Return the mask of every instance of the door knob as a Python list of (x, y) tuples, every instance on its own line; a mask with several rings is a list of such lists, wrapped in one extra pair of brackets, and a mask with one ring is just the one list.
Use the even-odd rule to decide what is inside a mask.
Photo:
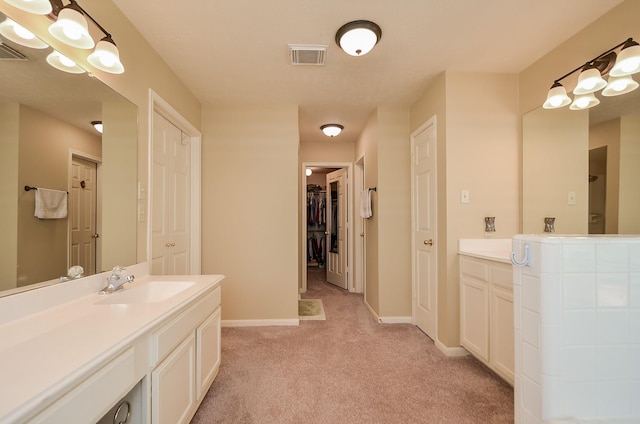
[(360, 236), (363, 237), (366, 235), (364, 233), (360, 233)]
[(431, 239), (427, 239), (429, 240), (424, 240), (424, 244), (426, 245), (433, 246), (433, 240)]
[(91, 237), (92, 238), (96, 239), (99, 238), (99, 234), (95, 233), (97, 234), (92, 234)]

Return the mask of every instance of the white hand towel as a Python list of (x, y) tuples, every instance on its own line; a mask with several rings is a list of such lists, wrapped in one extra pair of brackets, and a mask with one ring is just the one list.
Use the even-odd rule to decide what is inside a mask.
[(67, 192), (63, 191), (53, 190), (41, 188), (37, 188), (35, 195), (35, 211), (34, 215), (38, 218), (43, 219), (56, 219), (65, 218), (67, 215)]
[(360, 216), (363, 218), (369, 218), (372, 216), (371, 199), (371, 190), (367, 189), (361, 192), (360, 201)]

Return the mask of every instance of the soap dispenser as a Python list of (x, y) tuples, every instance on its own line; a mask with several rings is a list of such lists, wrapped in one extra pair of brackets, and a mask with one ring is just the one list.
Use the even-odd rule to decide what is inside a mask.
[(496, 230), (495, 229), (495, 217), (486, 217), (484, 218), (485, 222), (485, 237), (489, 238), (493, 236)]

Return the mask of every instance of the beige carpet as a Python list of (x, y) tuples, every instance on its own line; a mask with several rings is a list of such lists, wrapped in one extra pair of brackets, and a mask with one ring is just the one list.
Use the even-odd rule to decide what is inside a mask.
[(298, 315), (300, 320), (326, 320), (323, 304), (321, 299), (298, 299)]
[(322, 299), (327, 318), (323, 321), (302, 321), (298, 327), (252, 327), (222, 329), (222, 361), (219, 374), (192, 421), (193, 424), (311, 423), (316, 424), (397, 424), (429, 423), (440, 424), (490, 424), (513, 423), (513, 389), (472, 357), (448, 358), (435, 347), (433, 342), (414, 326), (407, 324), (379, 324), (374, 320), (364, 304), (362, 295), (353, 294), (323, 282), (321, 276), (309, 277), (309, 291), (302, 297)]

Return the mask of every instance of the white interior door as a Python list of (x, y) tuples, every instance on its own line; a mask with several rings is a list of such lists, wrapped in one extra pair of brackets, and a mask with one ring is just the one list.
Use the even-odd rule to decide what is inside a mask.
[(345, 168), (327, 174), (326, 178), (327, 194), (326, 220), (327, 224), (326, 238), (327, 258), (327, 281), (342, 288), (347, 289), (347, 276), (348, 262), (347, 247), (348, 215), (346, 197), (345, 198), (348, 188), (347, 172)]
[(412, 240), (413, 244), (412, 249), (413, 284), (414, 288), (414, 320), (417, 326), (435, 341), (437, 324), (437, 305), (436, 236), (436, 143), (435, 118), (433, 118), (412, 135), (412, 225), (413, 229)]
[(179, 274), (189, 274), (190, 260), (189, 256), (190, 208), (190, 147), (188, 142), (183, 141), (183, 132), (155, 111), (154, 113), (153, 143), (152, 154), (152, 173), (151, 186), (152, 194), (151, 217), (151, 273), (156, 275)]
[(70, 230), (70, 241), (69, 266), (79, 265), (83, 267), (85, 275), (91, 275), (96, 273), (96, 247), (98, 235), (97, 230), (97, 195), (96, 191), (97, 185), (97, 164), (73, 155), (71, 166), (71, 190), (69, 194), (68, 215)]

